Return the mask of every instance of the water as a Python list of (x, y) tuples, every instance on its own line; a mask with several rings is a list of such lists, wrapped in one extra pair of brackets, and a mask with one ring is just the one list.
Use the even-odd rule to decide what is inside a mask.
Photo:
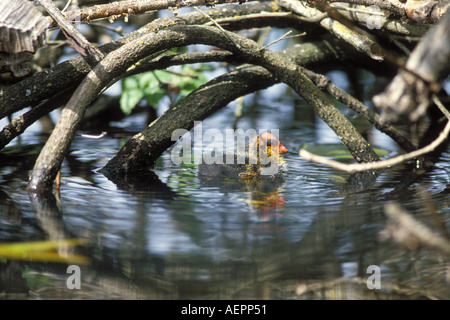
[[(112, 182), (97, 171), (116, 153), (123, 141), (109, 136), (98, 140), (77, 137), (62, 167), (62, 184), (59, 192), (52, 198), (35, 198), (26, 192), (28, 173), (34, 161), (27, 158), (1, 163), (0, 242), (13, 242), (80, 238), (89, 240), (88, 244), (77, 248), (77, 252), (89, 258), (91, 264), (81, 265), (81, 290), (70, 290), (67, 286), (67, 263), (9, 260), (0, 259), (0, 296), (6, 299), (82, 298), (87, 299), (139, 298), (164, 299), (444, 299), (450, 298), (448, 257), (430, 248), (407, 249), (391, 240), (383, 240), (387, 219), (384, 213), (384, 205), (393, 200), (403, 205), (415, 218), (441, 233), (449, 229), (449, 212), (450, 148), (431, 172), (413, 176), (408, 164), (384, 170), (369, 184), (355, 183), (350, 175), (303, 160), (297, 154), (300, 147), (306, 144), (339, 142), (334, 134), (299, 101), (287, 98), (267, 103), (272, 91), (267, 91), (260, 96), (246, 98), (247, 103), (255, 98), (262, 106), (254, 115), (242, 118), (237, 125), (243, 128), (279, 129), (281, 141), (290, 150), (284, 156), (288, 166), (288, 173), (283, 183), (273, 186), (226, 183), (212, 183), (198, 178), (196, 165), (175, 165), (170, 161), (170, 149), (158, 160), (153, 174), (130, 177), (126, 181)], [(233, 104), (203, 122), (204, 129), (215, 128), (222, 130), (233, 127)], [(394, 142), (369, 128), (369, 136), (377, 140), (371, 141), (393, 154), (398, 152)], [(368, 289), (369, 266), (380, 267), (381, 289)], [(144, 117), (136, 115), (119, 124), (129, 130), (142, 130)], [(38, 143), (39, 127), (35, 127), (22, 137), (23, 144)], [(286, 90), (281, 85), (269, 90)]]

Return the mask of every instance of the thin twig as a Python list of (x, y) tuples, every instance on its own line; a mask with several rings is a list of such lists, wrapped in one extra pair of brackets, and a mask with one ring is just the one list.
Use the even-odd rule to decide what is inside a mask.
[(262, 47), (260, 50), (266, 49), (268, 47), (282, 40), (290, 34), (292, 33), (292, 30), (290, 30), (277, 39)]
[(298, 37), (302, 36), (306, 34), (305, 32), (303, 33), (291, 36), (287, 36), (291, 33), (292, 33), (292, 30), (291, 30), (287, 32), (279, 38), (262, 47), (260, 50), (266, 49), (268, 47), (282, 40), (286, 40), (286, 39)]
[(444, 106), (436, 94), (432, 94), (432, 97), (433, 101), (438, 107), (441, 111), (446, 117), (448, 119), (450, 119), (450, 113), (448, 109)]
[(329, 77), (319, 74), (302, 67), (302, 71), (322, 90), (324, 90), (339, 101), (343, 103), (363, 117), (375, 126), (377, 129), (386, 134), (404, 149), (404, 151), (409, 152), (416, 150), (417, 148), (394, 127), (391, 125), (381, 122), (380, 117), (377, 113), (370, 109), (363, 103), (335, 85)]
[(65, 6), (61, 11), (63, 14), (65, 12), (70, 5), (72, 1), (73, 0), (69, 0)]
[(123, 36), (125, 32), (124, 31), (121, 27), (116, 28), (110, 27), (106, 25), (98, 23), (90, 23), (90, 26), (93, 26), (103, 28), (107, 30), (109, 30), (118, 34), (121, 36)]
[(209, 19), (221, 32), (235, 47), (239, 48), (238, 44), (232, 39), (231, 39), (225, 31), (220, 25), (220, 24), (215, 21), (212, 17), (203, 11), (197, 8), (198, 7), (192, 7), (196, 10)]
[[(444, 129), (435, 140), (428, 145), (422, 148), (406, 154), (397, 156), (392, 158), (380, 161), (367, 163), (346, 164), (320, 156), (311, 153), (302, 148), (299, 152), (299, 155), (308, 161), (311, 161), (327, 165), (335, 169), (351, 173), (361, 172), (365, 171), (383, 169), (418, 157), (433, 151), (443, 142), (446, 140), (450, 131), (450, 114), (447, 110), (445, 114), (449, 121), (447, 123)], [(437, 104), (440, 108), (444, 107), (435, 94), (433, 98), (438, 102)]]
[(440, 144), (446, 140), (450, 131), (450, 113), (435, 94), (432, 97), (435, 103), (444, 114), (449, 121), (448, 122), (444, 129), (435, 140), (428, 145), (422, 148), (406, 154), (380, 161), (368, 163), (346, 164), (313, 154), (303, 149), (299, 150), (299, 155), (307, 160), (327, 165), (333, 168), (343, 171), (353, 173), (386, 168), (395, 165), (399, 164), (405, 161), (413, 159), (430, 152), (436, 149)]
[(95, 139), (100, 139), (104, 137), (107, 133), (108, 132), (102, 132), (102, 133), (98, 135), (93, 135), (83, 134), (79, 135), (84, 138)]
[(80, 53), (87, 61), (92, 66), (99, 62), (104, 56), (102, 52), (97, 48), (91, 45), (89, 41), (70, 23), (67, 20), (61, 12), (55, 5), (52, 1), (48, 0), (38, 0), (39, 2), (45, 9), (49, 14), (58, 24), (61, 30), (74, 47), (76, 51)]

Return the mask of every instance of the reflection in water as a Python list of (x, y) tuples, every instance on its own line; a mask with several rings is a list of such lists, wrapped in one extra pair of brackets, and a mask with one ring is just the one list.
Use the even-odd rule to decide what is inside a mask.
[[(28, 290), (29, 298), (144, 298), (167, 299), (204, 298), (232, 299), (238, 298), (277, 299), (303, 298), (308, 299), (450, 298), (448, 287), (448, 263), (440, 254), (427, 250), (410, 252), (401, 250), (394, 244), (379, 241), (379, 231), (385, 219), (382, 210), (382, 202), (391, 197), (363, 182), (365, 193), (330, 194), (324, 197), (325, 190), (333, 188), (329, 178), (334, 173), (330, 171), (312, 174), (316, 169), (306, 168), (301, 172), (303, 180), (289, 178), (277, 185), (250, 185), (246, 183), (202, 181), (195, 178), (195, 171), (179, 168), (173, 170), (184, 170), (185, 181), (169, 179), (170, 187), (153, 173), (143, 176), (145, 180), (129, 176), (116, 192), (85, 186), (86, 190), (80, 191), (80, 186), (63, 185), (61, 202), (56, 198), (39, 199), (31, 197), (35, 217), (48, 238), (83, 236), (93, 244), (82, 251), (93, 259), (91, 265), (82, 267), (82, 290), (75, 292), (67, 290), (65, 270), (52, 265), (22, 264), (22, 271), (30, 280), (41, 274), (38, 269), (51, 274), (43, 288)], [(374, 264), (382, 267), (382, 290), (375, 291), (367, 288), (367, 267)], [(316, 185), (314, 192), (305, 203), (297, 197), (312, 186)], [(323, 205), (310, 204), (313, 197), (324, 201)], [(295, 181), (299, 190), (294, 191), (286, 187)], [(80, 200), (90, 194), (91, 198), (85, 204)], [(99, 207), (92, 211), (92, 203), (98, 203)], [(336, 185), (333, 189), (342, 191), (342, 186)], [(354, 187), (354, 177), (348, 179)], [(194, 184), (187, 188), (186, 181)], [(112, 198), (107, 196), (112, 193), (116, 195)], [(23, 269), (28, 265), (33, 269)]]
[(112, 181), (118, 188), (127, 192), (131, 194), (141, 193), (145, 193), (147, 196), (152, 197), (170, 200), (174, 200), (177, 194), (171, 190), (166, 184), (162, 183), (158, 176), (152, 171), (149, 170), (136, 173), (130, 173), (122, 175), (107, 175), (108, 179)]
[(285, 182), (284, 177), (273, 178), (271, 177), (263, 177), (255, 179), (225, 179), (221, 178), (200, 176), (200, 188), (213, 188), (225, 194), (229, 193), (231, 194), (239, 192), (245, 194), (246, 198), (238, 200), (247, 203), (251, 213), (252, 211), (258, 219), (262, 221), (265, 221), (277, 218), (281, 214), (285, 204), (285, 199), (281, 196), (283, 192), (283, 186)]
[[(91, 264), (81, 266), (81, 290), (69, 290), (66, 285), (67, 264), (26, 261), (0, 260), (0, 295), (5, 298), (82, 298), (86, 299), (135, 298), (174, 299), (230, 298), (271, 299), (389, 299), (450, 298), (448, 256), (427, 247), (419, 247), (413, 250), (403, 248), (393, 241), (380, 241), (380, 234), (386, 227), (385, 204), (391, 201), (399, 202), (416, 219), (443, 235), (449, 226), (450, 154), (445, 152), (433, 171), (415, 170), (407, 165), (369, 174), (348, 175), (301, 160), (295, 152), (315, 134), (308, 116), (306, 121), (273, 118), (271, 127), (286, 127), (289, 122), (294, 129), (283, 131), (283, 144), (290, 150), (285, 156), (288, 172), (282, 180), (226, 181), (200, 178), (194, 165), (172, 165), (168, 152), (159, 160), (154, 170), (121, 177), (106, 177), (97, 171), (117, 149), (117, 140), (110, 138), (99, 140), (76, 140), (62, 168), (62, 183), (60, 193), (41, 197), (26, 194), (26, 171), (32, 168), (26, 164), (17, 171), (12, 162), (2, 162), (2, 184), (0, 192), (0, 241), (7, 242), (80, 238), (88, 240), (90, 245), (71, 248), (76, 253), (89, 257)], [(370, 290), (367, 286), (367, 268), (373, 264), (381, 269), (381, 290)], [(216, 125), (232, 127), (232, 123), (222, 123), (226, 114), (217, 118)], [(258, 119), (252, 119), (251, 126), (258, 127)]]

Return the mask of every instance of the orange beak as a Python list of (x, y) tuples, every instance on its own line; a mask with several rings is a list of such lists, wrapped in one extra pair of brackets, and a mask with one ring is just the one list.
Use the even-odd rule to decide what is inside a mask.
[(279, 142), (279, 153), (284, 153), (288, 151), (288, 149)]

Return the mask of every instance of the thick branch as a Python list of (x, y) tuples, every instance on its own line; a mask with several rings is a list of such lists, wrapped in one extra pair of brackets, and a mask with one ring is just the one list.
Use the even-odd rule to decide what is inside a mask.
[[(202, 6), (213, 6), (217, 4), (234, 3), (238, 3), (247, 2), (247, 0), (178, 0), (154, 0), (150, 1), (146, 0), (130, 0), (128, 1), (120, 1), (84, 8), (77, 10), (69, 11), (64, 14), (66, 18), (74, 22), (89, 22), (93, 20), (105, 18), (117, 18), (123, 15), (126, 17), (133, 15), (143, 14), (150, 11), (156, 11), (166, 9), (171, 9), (175, 10), (183, 7)], [(57, 25), (53, 19), (49, 18), (49, 21), (55, 26)]]
[[(232, 96), (221, 94), (217, 96), (205, 91), (209, 88), (214, 87), (214, 82), (198, 90), (164, 114), (141, 133), (131, 139), (121, 150), (116, 157), (105, 166), (104, 171), (110, 173), (122, 173), (140, 170), (153, 166), (157, 158), (169, 147), (174, 143), (171, 139), (172, 132), (176, 129), (184, 128), (188, 130), (192, 128), (195, 120), (202, 120), (222, 105), (231, 101)], [(311, 103), (320, 116), (333, 128), (352, 152), (355, 157), (359, 157), (358, 161), (378, 160), (377, 156), (367, 151), (368, 146), (348, 121), (329, 101), (326, 96), (315, 87), (308, 78), (302, 74), (300, 70), (282, 55), (263, 50), (255, 44), (229, 33), (226, 35), (233, 38), (233, 42), (238, 44), (239, 48), (228, 45), (227, 50), (238, 50), (239, 54), (245, 56), (254, 63), (260, 64), (273, 72), (275, 76), (291, 86), (307, 100)], [(231, 88), (226, 88), (226, 81), (216, 92), (226, 92), (225, 90), (238, 90), (240, 95), (245, 93), (247, 86), (238, 85)], [(219, 37), (215, 29), (194, 29), (205, 33), (204, 38), (211, 32), (216, 33), (215, 37)], [(361, 149), (354, 149), (357, 144)], [(197, 106), (200, 100), (202, 106)], [(181, 109), (190, 111), (184, 113)], [(348, 130), (348, 136), (344, 131)], [(352, 141), (354, 139), (359, 142)]]
[(438, 1), (434, 0), (412, 1), (396, 1), (374, 0), (346, 0), (344, 4), (342, 0), (330, 0), (334, 5), (339, 6), (343, 5), (346, 6), (349, 4), (354, 5), (360, 5), (368, 7), (376, 7), (401, 18), (406, 18), (412, 21), (422, 24), (428, 23), (433, 24), (440, 20), (446, 12), (450, 4), (450, 0), (442, 0)]
[(0, 150), (4, 148), (8, 144), (15, 138), (26, 130), (30, 126), (35, 122), (50, 112), (54, 110), (59, 107), (63, 106), (69, 99), (69, 95), (75, 88), (69, 88), (56, 94), (55, 96), (23, 114), (14, 119), (7, 125), (3, 129), (0, 133)]
[[(407, 19), (404, 9), (400, 9), (392, 6), (392, 2), (382, 0), (373, 1), (373, 4), (358, 5), (353, 2), (355, 1), (345, 2), (333, 2), (333, 7), (337, 9), (341, 14), (365, 27), (376, 29), (382, 29), (393, 33), (394, 34), (414, 36), (421, 36), (428, 30), (429, 26), (422, 21), (413, 21), (406, 23), (402, 22), (402, 18)], [(392, 12), (396, 14), (391, 14)]]
[[(140, 168), (151, 168), (162, 153), (175, 143), (171, 138), (173, 131), (182, 128), (188, 130), (192, 128), (194, 121), (203, 120), (232, 101), (251, 92), (264, 89), (280, 81), (269, 72), (260, 66), (244, 66), (236, 69), (209, 82), (189, 95), (157, 119), (141, 133), (130, 139), (117, 155), (109, 161), (103, 170), (108, 176), (121, 172), (127, 172), (136, 171)], [(348, 55), (347, 50), (355, 51), (348, 46), (341, 48), (336, 40), (305, 43), (300, 46), (289, 49), (283, 52), (284, 57), (288, 57), (296, 63), (309, 67), (331, 63)], [(173, 59), (188, 62), (183, 58), (184, 54), (177, 57), (163, 56), (154, 60), (147, 67), (141, 66), (147, 70), (151, 70), (153, 64), (165, 66), (169, 59)], [(198, 57), (207, 54), (197, 53)], [(336, 50), (331, 51), (330, 46)], [(145, 144), (141, 140), (145, 138)]]
[[(259, 64), (271, 71), (278, 78), (292, 87), (311, 104), (321, 118), (331, 126), (357, 160), (366, 162), (378, 160), (378, 157), (350, 123), (327, 98), (301, 71), (298, 66), (282, 56), (261, 48), (254, 42), (230, 32), (209, 27), (185, 26), (176, 26), (146, 35), (125, 45), (109, 55), (94, 68), (82, 82), (62, 112), (59, 121), (37, 160), (29, 184), (31, 190), (47, 189), (51, 187), (54, 179), (84, 114), (86, 107), (110, 80), (122, 73), (130, 66), (146, 56), (164, 49), (192, 44), (203, 44), (217, 46), (236, 53), (246, 58), (251, 62)], [(141, 145), (146, 145), (143, 140)], [(141, 152), (147, 153), (141, 148)]]
[(97, 48), (93, 47), (81, 33), (71, 24), (67, 21), (60, 11), (54, 4), (51, 0), (38, 0), (39, 2), (57, 23), (64, 34), (78, 52), (86, 59), (88, 63), (94, 65), (103, 58), (103, 54)]
[(447, 77), (450, 72), (450, 42), (442, 39), (450, 39), (450, 11), (443, 18), (440, 22), (429, 31), (419, 43), (409, 57), (405, 67), (409, 70), (413, 70), (420, 78), (408, 72), (401, 70), (398, 74), (391, 82), (385, 92), (373, 98), (374, 103), (377, 107), (384, 108), (383, 117), (385, 121), (395, 121), (403, 117), (409, 119), (409, 121), (414, 122), (423, 117), (430, 104), (430, 98), (433, 91), (436, 92), (441, 88), (443, 80)]
[(183, 128), (189, 130), (193, 127), (195, 121), (203, 120), (236, 98), (258, 90), (264, 89), (276, 83), (276, 79), (265, 68), (250, 66), (243, 66), (232, 71), (209, 82), (192, 93), (162, 115), (141, 132), (126, 143), (114, 158), (110, 160), (102, 170), (108, 177), (152, 168), (156, 161), (166, 149), (175, 143), (171, 138), (173, 131)]
[[(151, 167), (159, 156), (174, 143), (170, 138), (174, 128), (191, 129), (194, 120), (203, 120), (210, 114), (218, 110), (233, 100), (250, 92), (263, 89), (277, 82), (268, 71), (260, 67), (244, 68), (239, 68), (231, 73), (218, 78), (205, 85), (205, 89), (199, 89), (207, 101), (200, 105), (194, 96), (189, 96), (177, 104), (177, 114), (169, 112), (164, 114), (142, 133), (148, 142), (149, 147), (148, 154), (144, 154), (141, 159), (133, 157), (130, 164), (130, 154), (139, 148), (141, 134), (133, 138), (128, 142), (127, 152), (122, 152), (109, 162), (105, 171), (121, 171), (120, 167), (126, 164), (127, 168), (138, 166), (145, 167)], [(334, 85), (329, 78), (317, 74), (309, 70), (303, 69), (305, 73), (321, 90), (325, 90), (337, 99), (357, 112), (373, 124), (381, 131), (386, 133), (404, 149), (408, 152), (417, 149), (392, 126), (380, 123), (379, 116), (362, 103)], [(351, 47), (343, 45), (336, 39), (311, 43), (305, 43), (300, 46), (286, 50), (282, 54), (300, 65), (311, 67), (322, 65), (351, 56), (355, 54)], [(236, 62), (236, 57), (228, 52), (214, 52), (210, 53), (185, 54), (174, 56), (162, 56), (146, 63), (140, 61), (139, 68), (131, 70), (127, 75), (138, 73), (145, 71), (168, 67), (174, 63), (190, 63), (212, 61), (221, 61)], [(235, 80), (239, 78), (239, 83), (232, 85)], [(335, 48), (331, 52), (330, 47)]]
[(385, 133), (401, 146), (405, 151), (410, 152), (416, 150), (416, 147), (407, 139), (394, 127), (381, 121), (381, 117), (376, 113), (361, 102), (343, 90), (334, 85), (328, 77), (315, 73), (309, 70), (303, 69), (306, 75), (318, 86), (323, 90), (325, 90), (339, 101), (343, 103), (362, 116), (375, 126), (379, 130)]
[[(383, 61), (384, 57), (377, 52), (373, 52), (372, 47), (377, 44), (371, 36), (367, 34), (363, 34), (355, 32), (339, 22), (329, 17), (326, 17), (320, 20), (320, 25), (331, 33), (355, 47), (358, 51), (367, 55), (377, 61)], [(278, 1), (282, 7), (299, 15), (304, 17), (311, 18), (319, 17), (323, 16), (322, 12), (314, 8), (308, 7), (303, 2), (291, 0), (278, 0)]]
[[(45, 99), (49, 98), (66, 88), (79, 84), (84, 77), (88, 74), (91, 69), (82, 57), (77, 57), (57, 65), (54, 69), (40, 72), (33, 76), (25, 79), (18, 83), (7, 88), (0, 89), (0, 119), (29, 106), (33, 106)], [(98, 48), (105, 54), (109, 53), (119, 48), (126, 43), (130, 42), (152, 31), (161, 29), (178, 24), (201, 24), (209, 22), (209, 19), (197, 12), (191, 12), (177, 17), (163, 18), (155, 20), (143, 27), (113, 42)], [(206, 10), (205, 12), (214, 19), (220, 18), (224, 16), (239, 16), (263, 12), (270, 12), (279, 10), (279, 8), (268, 3), (254, 3), (243, 6), (232, 5), (219, 7), (213, 10)]]

